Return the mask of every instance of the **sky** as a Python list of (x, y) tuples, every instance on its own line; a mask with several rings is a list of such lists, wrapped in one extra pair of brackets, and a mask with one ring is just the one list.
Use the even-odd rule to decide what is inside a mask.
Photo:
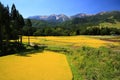
[(59, 14), (64, 14), (70, 16), (80, 13), (95, 14), (99, 12), (108, 11), (119, 10), (120, 12), (120, 0), (0, 0), (2, 4), (6, 5), (5, 6), (9, 5), (7, 6), (11, 7), (13, 3), (17, 6), (16, 7), (23, 16), (25, 18), (30, 17), (28, 16), (43, 15)]

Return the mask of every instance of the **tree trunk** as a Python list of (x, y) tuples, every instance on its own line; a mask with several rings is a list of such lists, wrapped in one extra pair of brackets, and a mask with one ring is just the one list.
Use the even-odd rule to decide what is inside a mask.
[(3, 35), (2, 31), (3, 33), (2, 28), (0, 25), (0, 44), (1, 48), (0, 46), (1, 52), (3, 52), (3, 38), (2, 35), (3, 37), (2, 33)]
[(19, 43), (22, 44), (22, 35), (19, 35)]
[(22, 45), (22, 34), (20, 37), (20, 42)]
[(30, 36), (28, 36), (28, 45), (30, 45)]

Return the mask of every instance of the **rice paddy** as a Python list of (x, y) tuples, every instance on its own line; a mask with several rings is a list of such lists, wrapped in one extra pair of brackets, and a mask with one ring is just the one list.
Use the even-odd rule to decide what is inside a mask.
[[(59, 36), (61, 37), (55, 36), (57, 37), (52, 36), (40, 37), (31, 36), (30, 39), (30, 43), (35, 43), (39, 45), (45, 45), (49, 47), (52, 46), (52, 47), (57, 49), (60, 47), (64, 47), (58, 50), (60, 50), (64, 49), (66, 47), (72, 48), (73, 52), (75, 52), (73, 55), (68, 54), (68, 55), (57, 53), (59, 52), (54, 52), (54, 50), (52, 51), (47, 51), (50, 49), (46, 49), (41, 52), (35, 52), (34, 54), (30, 54), (26, 56), (22, 56), (18, 55), (17, 54), (0, 57), (0, 80), (73, 80), (73, 75), (75, 77), (76, 75), (73, 70), (73, 73), (69, 65), (73, 65), (75, 66), (82, 63), (84, 61), (82, 61), (84, 57), (80, 55), (82, 54), (76, 54), (80, 52), (75, 51), (77, 49), (73, 49), (77, 47), (79, 48), (85, 46), (97, 48), (102, 47), (100, 46), (109, 47), (110, 45), (115, 46), (119, 46), (120, 44), (120, 42), (117, 42), (118, 40), (114, 42), (109, 40), (104, 40), (103, 38), (107, 36), (102, 37), (104, 36)], [(27, 36), (24, 36), (23, 39), (23, 43), (26, 44), (27, 44), (28, 40)], [(70, 60), (68, 65), (68, 63), (66, 56), (68, 57), (70, 55)], [(79, 76), (81, 75), (77, 74), (78, 76), (79, 78), (78, 78), (74, 78), (75, 80), (79, 80), (80, 77)], [(111, 39), (110, 35), (108, 38)], [(79, 51), (79, 49), (77, 50)], [(113, 37), (112, 38), (113, 40)], [(88, 49), (89, 51), (89, 48)]]
[[(87, 36), (69, 36), (55, 37), (51, 36), (53, 37), (49, 36), (46, 36), (48, 37), (31, 37), (31, 41), (29, 42), (34, 43), (43, 44), (47, 45), (62, 46), (70, 46), (74, 47), (78, 46), (76, 47), (85, 46), (93, 47), (97, 48), (102, 46), (106, 46), (106, 47), (110, 45), (116, 45), (114, 46), (119, 45), (119, 44), (120, 43), (116, 42), (117, 43), (108, 41), (101, 40), (98, 38)], [(23, 37), (23, 41), (26, 42), (27, 42), (27, 37)]]
[(59, 54), (54, 52), (48, 51), (44, 51), (44, 52), (32, 54), (26, 57), (25, 56), (11, 55), (3, 57), (0, 57), (0, 80), (72, 80), (72, 73), (70, 69), (69, 65), (66, 59), (66, 56), (62, 54)]

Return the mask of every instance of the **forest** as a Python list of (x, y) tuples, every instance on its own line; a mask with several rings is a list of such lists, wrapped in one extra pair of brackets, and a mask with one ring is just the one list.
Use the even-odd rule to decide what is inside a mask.
[(10, 12), (9, 7), (10, 6), (4, 6), (1, 2), (0, 5), (0, 46), (1, 44), (0, 51), (0, 55), (4, 55), (14, 53), (18, 51), (19, 51), (24, 48), (22, 45), (22, 39), (23, 31), (23, 27), (26, 25), (29, 32), (29, 28), (31, 25), (31, 21), (28, 19), (27, 19), (25, 24), (24, 19), (17, 9), (16, 10), (15, 4), (12, 5), (11, 10)]

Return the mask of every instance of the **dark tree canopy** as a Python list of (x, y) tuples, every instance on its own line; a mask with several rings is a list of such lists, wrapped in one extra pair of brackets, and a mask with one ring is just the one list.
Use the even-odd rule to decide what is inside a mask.
[(0, 51), (0, 55), (3, 55), (10, 52), (11, 51), (15, 51), (11, 49), (13, 49), (13, 45), (11, 48), (11, 44), (10, 40), (14, 40), (12, 39), (17, 40), (20, 38), (21, 38), (20, 41), (21, 42), (22, 42), (22, 38), (23, 37), (19, 37), (20, 34), (22, 36), (22, 29), (24, 26), (24, 20), (22, 16), (16, 8), (14, 4), (13, 4), (10, 12), (9, 7), (10, 6), (6, 6), (6, 8), (0, 1), (0, 46), (1, 44)]
[(32, 27), (32, 23), (30, 19), (27, 19), (26, 22), (26, 26), (28, 27)]

